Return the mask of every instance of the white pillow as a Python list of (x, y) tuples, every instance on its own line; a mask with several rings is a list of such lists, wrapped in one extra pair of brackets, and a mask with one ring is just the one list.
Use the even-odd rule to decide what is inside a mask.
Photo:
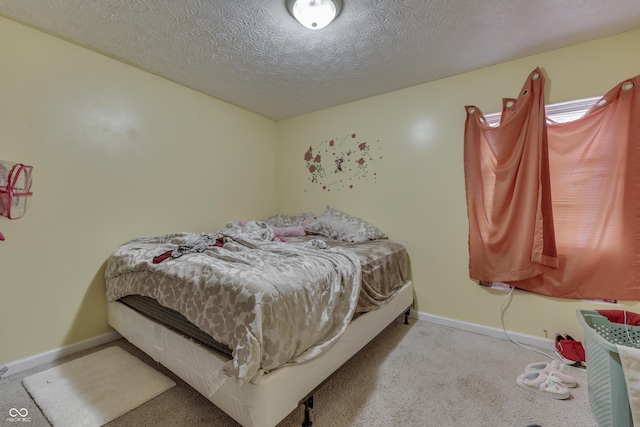
[(305, 227), (305, 231), (348, 242), (364, 242), (370, 240), (384, 239), (388, 237), (381, 230), (363, 220), (327, 206), (325, 212)]
[(262, 221), (274, 227), (288, 227), (305, 226), (315, 218), (315, 215), (311, 212), (307, 212), (294, 215), (290, 215), (280, 214), (272, 216)]

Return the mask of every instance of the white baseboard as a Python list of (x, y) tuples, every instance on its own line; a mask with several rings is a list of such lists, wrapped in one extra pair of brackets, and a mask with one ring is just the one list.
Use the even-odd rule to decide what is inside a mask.
[(510, 331), (507, 331), (508, 337), (505, 333), (503, 329), (468, 322), (444, 317), (437, 315), (421, 312), (412, 312), (410, 316), (421, 320), (466, 331), (497, 338), (509, 341), (509, 337), (521, 344), (534, 347), (545, 350), (555, 351), (555, 344), (554, 340)]
[[(43, 353), (37, 355), (29, 356), (7, 364), (8, 371), (3, 376), (9, 376), (44, 364), (49, 363), (66, 356), (110, 342), (122, 337), (115, 330), (96, 337)], [(427, 313), (412, 311), (410, 317), (429, 322), (462, 330), (505, 340), (509, 340), (502, 329), (472, 323)], [(554, 342), (553, 340), (510, 331), (507, 331), (510, 337), (519, 343), (529, 346), (552, 351), (554, 350)]]
[(89, 339), (56, 349), (39, 354), (26, 357), (9, 363), (5, 365), (9, 370), (2, 376), (7, 377), (32, 368), (49, 363), (72, 354), (104, 344), (115, 340), (121, 338), (121, 335), (115, 331), (113, 331)]

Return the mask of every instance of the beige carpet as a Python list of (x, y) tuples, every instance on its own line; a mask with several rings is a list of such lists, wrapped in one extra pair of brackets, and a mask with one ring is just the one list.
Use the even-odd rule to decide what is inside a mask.
[[(596, 423), (589, 407), (586, 374), (574, 368), (567, 369), (579, 381), (569, 400), (560, 401), (525, 390), (517, 386), (515, 380), (527, 364), (545, 360), (544, 356), (507, 341), (458, 330), (423, 321), (411, 320), (411, 325), (403, 325), (400, 319), (314, 394), (315, 407), (311, 412), (313, 427), (457, 427), (462, 426), (485, 427), (525, 427), (536, 424), (545, 427), (595, 427)], [(157, 427), (174, 426), (238, 427), (238, 424), (181, 380), (122, 339), (96, 349), (112, 346), (120, 346), (174, 380), (177, 386), (108, 423), (107, 427), (153, 426)], [(48, 366), (0, 379), (0, 422), (11, 408), (26, 408), (31, 418), (30, 427), (48, 427), (48, 423), (21, 384), (21, 377), (45, 370)], [(303, 408), (299, 407), (282, 421), (278, 427), (300, 427), (303, 419)]]
[(76, 426), (99, 427), (119, 417), (173, 387), (176, 383), (118, 346), (105, 349), (24, 378), (23, 384), (52, 425), (57, 426)]

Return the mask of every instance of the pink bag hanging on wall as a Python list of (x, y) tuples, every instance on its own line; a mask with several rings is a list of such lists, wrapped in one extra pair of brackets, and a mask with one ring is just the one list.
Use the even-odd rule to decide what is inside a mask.
[(32, 181), (31, 175), (33, 167), (18, 163), (14, 163), (0, 160), (0, 215), (9, 219), (16, 219), (20, 218), (25, 214), (27, 207), (27, 202), (32, 193), (30, 190)]

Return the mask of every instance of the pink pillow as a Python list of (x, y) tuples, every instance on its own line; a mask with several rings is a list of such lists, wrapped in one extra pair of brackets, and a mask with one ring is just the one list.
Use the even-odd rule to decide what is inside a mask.
[(293, 227), (272, 227), (276, 236), (281, 237), (299, 237), (307, 235), (303, 226), (295, 226)]

